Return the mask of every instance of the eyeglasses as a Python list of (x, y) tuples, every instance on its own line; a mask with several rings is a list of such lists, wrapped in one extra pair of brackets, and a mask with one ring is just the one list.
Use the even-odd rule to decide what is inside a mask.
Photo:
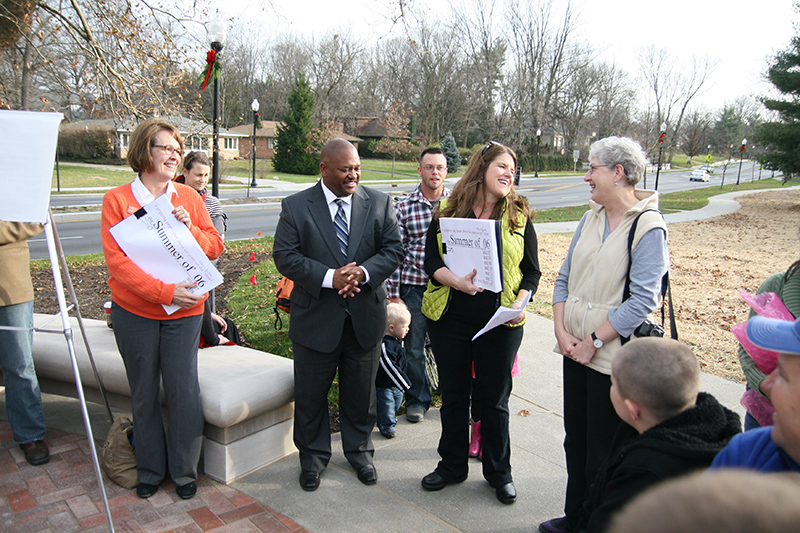
[(484, 156), (486, 153), (493, 145), (502, 146), (501, 144), (495, 141), (489, 141), (489, 142), (483, 149), (480, 156)]
[(175, 147), (170, 145), (157, 145), (153, 144), (151, 147), (160, 149), (162, 153), (168, 156), (172, 156), (176, 152), (181, 158), (184, 154), (184, 151), (180, 148)]
[(426, 166), (422, 166), (422, 169), (427, 172), (433, 172), (434, 170), (439, 172), (440, 173), (444, 173), (447, 169), (447, 167), (442, 165), (435, 166), (433, 165), (424, 165)]
[(590, 169), (589, 173), (592, 174), (599, 168), (610, 168), (606, 165), (590, 165)]

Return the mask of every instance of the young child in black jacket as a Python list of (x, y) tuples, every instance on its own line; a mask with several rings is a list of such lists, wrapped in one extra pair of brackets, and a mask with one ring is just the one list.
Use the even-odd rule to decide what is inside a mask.
[(376, 378), (377, 416), (377, 423), (380, 434), (389, 439), (395, 438), (396, 414), (402, 403), (403, 393), (410, 388), (410, 381), (406, 374), (406, 358), (404, 349), (403, 340), (409, 330), (411, 318), (410, 312), (404, 303), (392, 302), (387, 305), (387, 332), (382, 342), (380, 362)]
[(700, 370), (696, 357), (687, 346), (672, 339), (650, 337), (632, 340), (619, 351), (612, 365), (610, 396), (616, 412), (624, 422), (618, 429), (608, 457), (591, 487), (581, 510), (576, 531), (605, 532), (612, 516), (639, 493), (663, 480), (708, 467), (715, 456), (741, 428), (739, 416), (723, 406), (710, 394), (699, 392)]

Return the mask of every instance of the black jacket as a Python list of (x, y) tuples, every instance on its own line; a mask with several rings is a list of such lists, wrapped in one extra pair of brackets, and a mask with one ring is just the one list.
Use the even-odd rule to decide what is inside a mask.
[(597, 533), (605, 531), (613, 515), (630, 500), (647, 488), (663, 480), (708, 467), (717, 453), (741, 430), (741, 423), (738, 415), (723, 406), (710, 394), (700, 392), (695, 406), (640, 434), (623, 422), (616, 433), (608, 458), (598, 474), (581, 509), (577, 531), (593, 532)]
[(379, 366), (376, 378), (376, 387), (381, 388), (388, 388), (395, 387), (405, 392), (410, 388), (411, 384), (406, 372), (406, 359), (403, 341), (387, 334), (383, 339)]

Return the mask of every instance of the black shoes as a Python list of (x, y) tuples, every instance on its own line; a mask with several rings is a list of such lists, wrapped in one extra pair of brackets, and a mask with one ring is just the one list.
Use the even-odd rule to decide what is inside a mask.
[(357, 475), (358, 479), (362, 484), (367, 485), (372, 485), (376, 484), (377, 480), (377, 474), (374, 465), (369, 464), (362, 467), (357, 470)]
[(312, 471), (308, 471), (302, 470), (300, 476), (299, 481), (301, 488), (305, 491), (315, 491), (319, 487), (320, 481), (320, 473)]
[(176, 492), (179, 497), (184, 500), (190, 499), (195, 496), (197, 489), (196, 482), (191, 482), (181, 486), (176, 486)]
[(572, 530), (567, 521), (567, 516), (563, 517), (548, 520), (539, 524), (538, 529), (539, 533), (568, 533)]
[(497, 498), (500, 502), (504, 504), (509, 505), (514, 503), (516, 499), (516, 491), (513, 483), (509, 483), (500, 487), (496, 488), (496, 494)]
[(140, 482), (137, 487), (136, 492), (139, 497), (145, 499), (150, 497), (154, 495), (158, 491), (159, 485), (148, 484)]
[(449, 480), (442, 477), (438, 472), (435, 471), (423, 477), (421, 482), (422, 488), (428, 491), (438, 491), (450, 484), (460, 483), (466, 480), (466, 476), (460, 479)]
[(37, 440), (32, 442), (21, 444), (20, 447), (24, 454), (26, 461), (31, 465), (35, 466), (47, 463), (50, 458), (48, 446), (41, 440)]

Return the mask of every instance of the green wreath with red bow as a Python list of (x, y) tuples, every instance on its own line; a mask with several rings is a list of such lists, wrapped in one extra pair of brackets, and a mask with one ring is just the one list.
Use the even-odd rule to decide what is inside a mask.
[(206, 67), (197, 80), (198, 82), (202, 80), (204, 81), (200, 90), (203, 91), (206, 87), (210, 79), (213, 80), (218, 79), (220, 75), (221, 67), (219, 62), (216, 57), (216, 53), (213, 49), (207, 52)]

